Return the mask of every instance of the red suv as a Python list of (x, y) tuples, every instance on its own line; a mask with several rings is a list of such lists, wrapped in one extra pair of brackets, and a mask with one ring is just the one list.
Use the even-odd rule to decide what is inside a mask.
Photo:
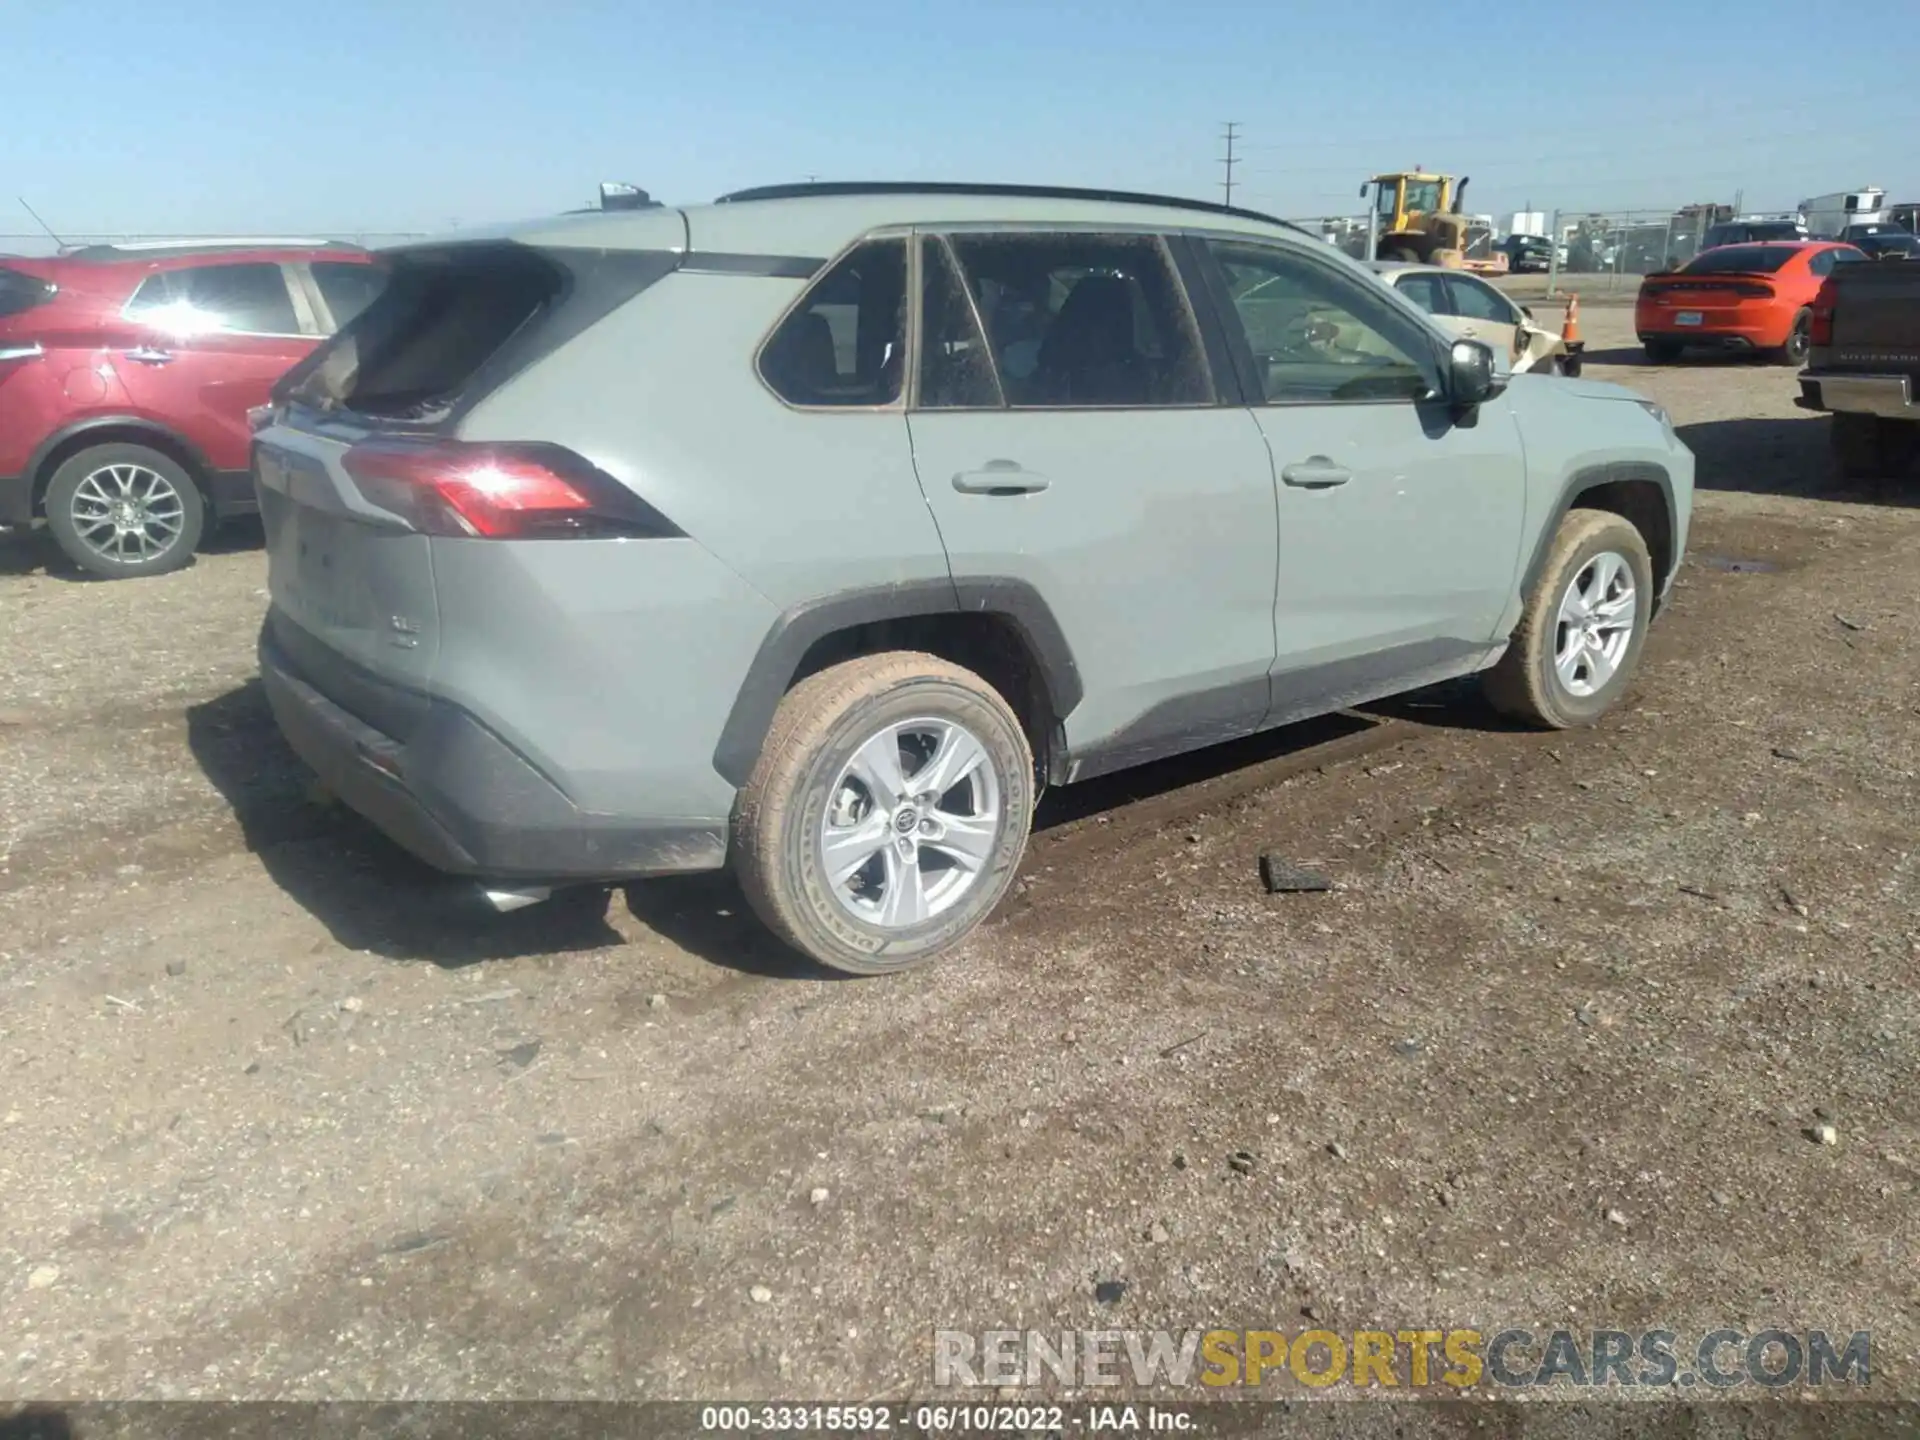
[(250, 409), (266, 403), (275, 380), (367, 305), (384, 275), (366, 250), (315, 240), (84, 247), (46, 259), (0, 257), (0, 528), (44, 515), (51, 533), (72, 561), (95, 575), (116, 578), (158, 574), (187, 564), (210, 523), (258, 509), (250, 476)]

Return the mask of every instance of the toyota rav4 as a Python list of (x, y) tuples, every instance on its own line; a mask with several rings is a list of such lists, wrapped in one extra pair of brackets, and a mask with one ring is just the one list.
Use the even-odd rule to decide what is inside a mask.
[(396, 250), (382, 297), (284, 380), (255, 443), (273, 597), (259, 649), (267, 696), (290, 743), (346, 802), (433, 866), (481, 880), (501, 905), (535, 901), (556, 886), (734, 866), (755, 909), (789, 944), (831, 966), (871, 975), (948, 949), (993, 909), (1013, 879), (1040, 790), (1477, 671), (1500, 708), (1549, 728), (1590, 724), (1622, 699), (1686, 543), (1695, 463), (1659, 407), (1611, 384), (1506, 373), (1485, 345), (1446, 336), (1414, 306), (1313, 236), (1254, 212), (1156, 197), (1003, 186), (811, 185), (741, 192), (709, 205), (560, 217)]

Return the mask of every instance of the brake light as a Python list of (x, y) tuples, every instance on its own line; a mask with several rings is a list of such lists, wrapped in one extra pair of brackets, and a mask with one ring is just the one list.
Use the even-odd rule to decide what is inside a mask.
[(1736, 284), (1732, 288), (1735, 295), (1742, 298), (1773, 299), (1776, 293), (1770, 285), (1749, 282)]
[(1826, 347), (1832, 345), (1833, 322), (1836, 297), (1836, 286), (1833, 276), (1824, 279), (1811, 307), (1809, 336), (1812, 346)]
[(492, 539), (539, 539), (671, 536), (681, 534), (669, 521), (610, 476), (569, 450), (546, 444), (494, 444), (452, 441), (376, 441), (353, 446), (343, 458), (343, 466), (367, 500), (407, 521), (416, 530), (431, 535)]

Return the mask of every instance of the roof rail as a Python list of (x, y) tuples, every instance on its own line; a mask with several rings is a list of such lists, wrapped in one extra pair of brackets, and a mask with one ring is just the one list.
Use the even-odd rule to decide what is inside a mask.
[(959, 195), (1078, 200), (1151, 206), (1225, 215), (1283, 226), (1308, 234), (1300, 225), (1266, 213), (1195, 198), (1106, 189), (1020, 184), (987, 184), (956, 182), (812, 182), (761, 186), (720, 195), (715, 203), (826, 197), (899, 195)]
[(172, 254), (243, 249), (317, 249), (358, 251), (366, 247), (347, 241), (310, 237), (224, 236), (73, 245), (63, 246), (58, 253), (62, 258), (81, 259), (112, 259), (154, 254)]

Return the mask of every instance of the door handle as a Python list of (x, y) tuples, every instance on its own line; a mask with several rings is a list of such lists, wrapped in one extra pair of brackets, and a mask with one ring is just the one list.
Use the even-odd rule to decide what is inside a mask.
[(149, 365), (163, 365), (171, 362), (175, 358), (171, 352), (147, 346), (140, 346), (124, 352), (127, 358), (136, 362)]
[(961, 493), (999, 496), (1035, 493), (1046, 490), (1050, 483), (1046, 476), (1025, 469), (1016, 462), (994, 459), (979, 469), (957, 472), (952, 479), (953, 488)]
[(1352, 472), (1321, 455), (1287, 465), (1281, 472), (1282, 481), (1290, 486), (1309, 489), (1326, 489), (1344, 484), (1352, 478)]

